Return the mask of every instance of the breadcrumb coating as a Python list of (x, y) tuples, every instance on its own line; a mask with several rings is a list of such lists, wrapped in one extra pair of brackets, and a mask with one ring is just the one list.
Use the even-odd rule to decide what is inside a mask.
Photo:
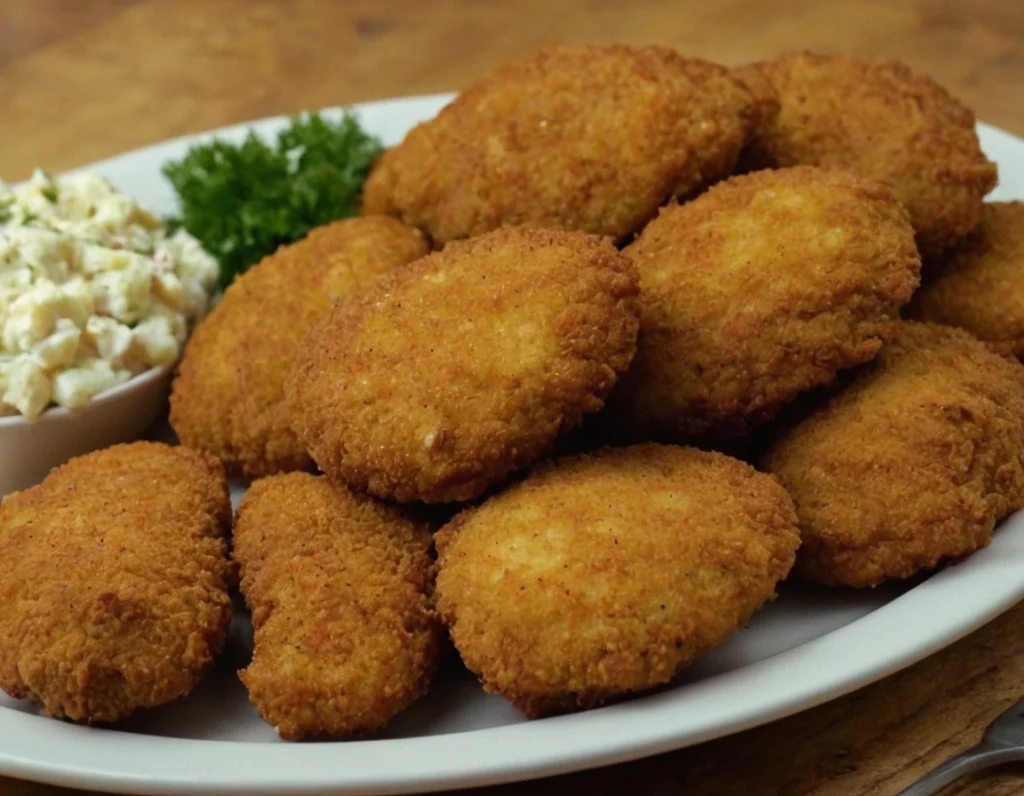
[(643, 445), (598, 452), (544, 464), (522, 482), (459, 515), (435, 536), (439, 550), (438, 609), (465, 664), (480, 677), (486, 691), (501, 693), (529, 717), (591, 707), (664, 684), (686, 665), (724, 641), (766, 601), (774, 598), (776, 584), (789, 573), (799, 541), (792, 501), (775, 479), (725, 455), (681, 447)]
[(828, 585), (873, 586), (885, 580), (904, 578), (965, 557), (989, 543), (996, 521), (1024, 505), (1024, 367), (1007, 352), (997, 351), (960, 329), (907, 322), (896, 339), (884, 347), (877, 360), (856, 376), (852, 383), (774, 441), (762, 460), (763, 468), (777, 476), (790, 493), (797, 507), (803, 543), (794, 572), (804, 578)]
[(171, 423), (182, 443), (218, 456), (231, 472), (256, 477), (278, 472), (311, 468), (312, 463), (283, 411), (283, 383), (302, 339), (323, 312), (378, 276), (428, 253), (427, 243), (417, 231), (391, 218), (346, 219), (315, 229), (302, 241), (283, 247), (237, 279), (188, 342), (171, 395)]
[(414, 128), (399, 146), (383, 154), (364, 187), (364, 212), (394, 215), (425, 230), (437, 243), (477, 235), (501, 226), (525, 224), (575, 230), (621, 238), (639, 229), (671, 195), (688, 196), (730, 173), (756, 121), (752, 97), (728, 69), (703, 60), (684, 57), (668, 47), (652, 46), (639, 48), (612, 44), (545, 48), (516, 59), (468, 87), (435, 118)]
[(6, 497), (0, 507), (0, 661), (0, 687), (12, 697), (40, 703), (47, 714), (85, 723), (111, 722), (128, 716), (137, 709), (159, 705), (189, 693), (223, 647), (232, 611), (227, 588), (235, 576), (227, 559), (225, 533), (230, 521), (230, 501), (222, 469), (214, 458), (185, 448), (138, 441), (82, 456), (52, 471), (40, 485)]
[[(751, 144), (742, 157), (743, 168), (756, 168), (807, 165), (846, 169), (890, 185), (899, 201), (908, 209), (922, 256), (934, 256), (971, 232), (980, 221), (982, 200), (997, 184), (997, 168), (981, 153), (973, 112), (931, 79), (894, 60), (869, 60), (853, 56), (794, 52), (735, 71), (758, 98), (756, 104), (762, 115)], [(778, 113), (769, 113), (772, 104), (778, 103)]]
[(962, 327), (983, 340), (1009, 344), (1019, 358), (1024, 356), (1024, 202), (994, 202), (983, 205), (981, 224), (972, 236), (942, 257), (927, 264), (921, 289), (916, 292), (906, 312), (908, 318)]
[(920, 264), (907, 216), (886, 186), (843, 172), (797, 167), (730, 178), (685, 205), (668, 206), (624, 252), (637, 267), (641, 288), (641, 326), (635, 362), (611, 395), (605, 421), (612, 434), (671, 442), (720, 441), (741, 436), (773, 416), (800, 392), (832, 382), (838, 372), (871, 359), (898, 328), (898, 313), (918, 284)]
[(377, 730), (426, 692), (440, 652), (440, 627), (432, 607), (433, 571), (430, 534), (426, 527), (412, 522), (395, 507), (386, 506), (308, 473), (289, 473), (257, 481), (243, 499), (237, 515), (233, 554), (241, 569), (241, 588), (253, 615), (254, 649), (252, 662), (240, 675), (259, 714), (286, 740), (322, 736), (345, 737)]
[(578, 425), (584, 414), (600, 409), (618, 374), (626, 369), (634, 353), (638, 322), (636, 276), (631, 263), (604, 240), (577, 232), (506, 227), (468, 241), (456, 242), (375, 284), (360, 297), (329, 312), (301, 346), (287, 387), (297, 425), (319, 467), (332, 479), (377, 496), (400, 501), (446, 502), (471, 500), (544, 454), (559, 434)]

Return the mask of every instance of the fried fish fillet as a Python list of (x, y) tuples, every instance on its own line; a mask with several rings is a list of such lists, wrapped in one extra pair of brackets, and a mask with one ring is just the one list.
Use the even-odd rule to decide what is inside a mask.
[(141, 708), (164, 704), (191, 691), (224, 645), (232, 608), (226, 591), (235, 571), (227, 560), (225, 531), (230, 522), (230, 501), (222, 469), (214, 458), (185, 448), (138, 441), (82, 456), (53, 471), (40, 485), (6, 497), (0, 509), (0, 687), (14, 698), (38, 701), (47, 714), (86, 723), (115, 721)]
[(887, 579), (906, 578), (947, 561), (956, 561), (987, 545), (997, 521), (1024, 505), (1024, 367), (1008, 353), (999, 353), (964, 331), (950, 327), (907, 322), (896, 339), (844, 389), (775, 440), (763, 458), (762, 467), (777, 476), (790, 493), (796, 505), (803, 542), (794, 572), (804, 578), (829, 585), (873, 586)]
[(392, 218), (367, 218), (342, 220), (314, 230), (305, 239), (277, 251), (237, 279), (188, 342), (171, 395), (171, 423), (182, 443), (218, 456), (231, 472), (256, 477), (280, 471), (310, 468), (311, 462), (282, 409), (283, 383), (301, 340), (324, 311), (382, 274), (427, 253), (427, 243), (418, 232)]
[(430, 534), (426, 527), (412, 522), (395, 507), (386, 506), (307, 473), (290, 473), (256, 481), (243, 499), (237, 515), (233, 554), (241, 569), (241, 587), (253, 616), (255, 643), (252, 662), (240, 675), (258, 712), (286, 739), (322, 736), (342, 737), (377, 730), (426, 692), (440, 649), (440, 627), (432, 607), (433, 569)]
[(465, 664), (480, 677), (486, 691), (501, 693), (529, 717), (591, 707), (660, 685), (743, 626), (764, 602), (774, 597), (776, 585), (790, 570), (799, 541), (792, 501), (776, 480), (722, 454), (651, 444), (603, 451), (544, 464), (522, 482), (459, 515), (435, 536), (439, 548), (438, 609)]
[(302, 345), (286, 387), (296, 424), (317, 464), (332, 479), (377, 496), (400, 501), (445, 502), (471, 500), (547, 452), (559, 433), (577, 426), (585, 414), (600, 409), (618, 374), (625, 370), (634, 353), (638, 322), (636, 275), (631, 264), (607, 241), (578, 232), (505, 227), (467, 241), (456, 242), (375, 284), (358, 298), (328, 312)]
[[(735, 71), (757, 96), (762, 114), (752, 142), (742, 157), (745, 169), (803, 165), (846, 169), (890, 185), (899, 201), (908, 209), (922, 256), (932, 256), (960, 240), (980, 223), (982, 198), (997, 184), (997, 169), (981, 152), (973, 113), (938, 84), (897, 61), (864, 59), (854, 56), (794, 52)], [(769, 112), (777, 103), (778, 113)]]
[(1024, 202), (994, 202), (984, 204), (981, 224), (971, 237), (939, 258), (927, 264), (923, 283), (907, 308), (907, 316), (914, 319), (956, 326), (966, 329), (981, 339), (1010, 345), (1018, 357), (1024, 356)]
[(641, 322), (637, 354), (631, 367), (611, 395), (604, 421), (612, 433), (636, 440), (653, 439), (670, 442), (715, 441), (741, 436), (771, 417), (802, 391), (831, 382), (839, 371), (871, 359), (898, 327), (898, 313), (918, 284), (920, 264), (907, 214), (884, 185), (843, 172), (800, 167), (732, 177), (687, 204), (667, 207), (624, 252), (634, 263), (640, 276)]
[(726, 68), (658, 46), (640, 48), (611, 44), (545, 48), (518, 58), (468, 87), (435, 118), (414, 128), (399, 146), (385, 153), (371, 173), (364, 191), (364, 212), (391, 214), (423, 229), (437, 242), (478, 235), (501, 226), (522, 224), (578, 230), (620, 238), (638, 230), (672, 195), (687, 196), (730, 173), (755, 123), (753, 98)]

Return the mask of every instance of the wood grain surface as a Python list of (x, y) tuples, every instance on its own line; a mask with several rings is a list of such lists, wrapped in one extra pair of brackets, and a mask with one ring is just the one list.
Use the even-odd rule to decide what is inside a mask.
[[(1, 0), (0, 13), (0, 177), (23, 179), (36, 164), (57, 171), (169, 137), (264, 116), (376, 98), (453, 89), (512, 55), (542, 44), (587, 41), (659, 42), (726, 63), (740, 63), (796, 47), (898, 57), (939, 80), (989, 122), (1024, 135), (1024, 2), (1020, 0), (745, 0), (682, 2), (595, 0), (507, 0), (500, 2), (453, 0)], [(1024, 693), (1024, 608), (1024, 604), (959, 643), (906, 671), (848, 697), (769, 726), (679, 752), (595, 772), (489, 790), (480, 794), (645, 794), (691, 796), (890, 796), (942, 759), (976, 742), (988, 721)], [(961, 783), (946, 791), (957, 796), (1006, 796), (1024, 793), (1024, 767), (1017, 766)], [(0, 796), (56, 796), (69, 790), (0, 778)]]

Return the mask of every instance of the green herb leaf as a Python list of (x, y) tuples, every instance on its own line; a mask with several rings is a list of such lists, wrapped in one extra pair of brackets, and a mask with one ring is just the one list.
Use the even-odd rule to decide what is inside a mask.
[(40, 190), (41, 195), (51, 203), (56, 204), (58, 200), (58, 186), (54, 183), (51, 182), (43, 186)]
[(361, 189), (372, 164), (384, 149), (379, 140), (363, 131), (354, 117), (347, 111), (340, 120), (332, 121), (314, 113), (296, 116), (272, 146), (251, 133), (239, 146), (219, 140), (192, 148), (182, 160), (165, 164), (163, 171), (180, 198), (180, 215), (167, 220), (172, 230), (183, 227), (197, 238), (220, 261), (222, 285), (226, 286), (237, 276), (282, 245), (302, 238), (313, 228), (357, 213)]

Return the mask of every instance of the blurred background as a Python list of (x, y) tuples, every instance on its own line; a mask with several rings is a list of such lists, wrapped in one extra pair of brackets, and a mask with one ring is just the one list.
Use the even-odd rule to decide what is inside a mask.
[(1024, 7), (1022, 0), (721, 0), (667, 2), (655, 0), (507, 0), (503, 2), (453, 0), (1, 0), (0, 5), (0, 176), (10, 181), (25, 178), (36, 163), (57, 171), (176, 135), (270, 115), (386, 97), (455, 89), (512, 55), (542, 44), (591, 41), (670, 44), (687, 53), (733, 65), (796, 48), (896, 57), (934, 77), (977, 111), (978, 117), (1021, 135), (1024, 131)]

